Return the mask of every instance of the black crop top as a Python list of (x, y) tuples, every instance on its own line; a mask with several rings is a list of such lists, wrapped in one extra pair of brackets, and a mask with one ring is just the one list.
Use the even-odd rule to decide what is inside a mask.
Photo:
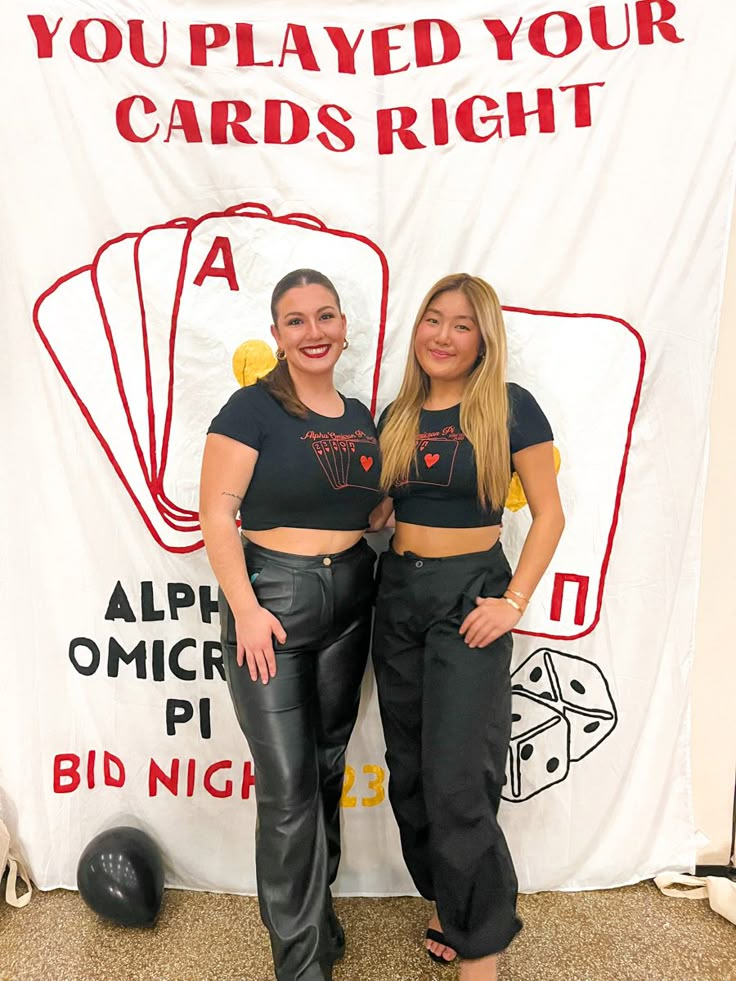
[(280, 526), (332, 530), (359, 530), (367, 527), (369, 514), (379, 501), (380, 458), (375, 426), (368, 409), (358, 400), (341, 396), (346, 411), (338, 418), (324, 417), (310, 410), (305, 420), (291, 415), (257, 382), (235, 392), (211, 423), (208, 432), (228, 436), (257, 450), (259, 454), (251, 481), (240, 508), (242, 526), (252, 530), (265, 530)]
[[(420, 431), (417, 437), (417, 453), (406, 483), (395, 485), (391, 492), (394, 502), (396, 520), (424, 526), (459, 528), (498, 525), (502, 517), (502, 509), (490, 510), (479, 503), (477, 495), (477, 475), (473, 447), (460, 428), (460, 404), (441, 410), (421, 410)], [(526, 389), (508, 382), (510, 450), (513, 454), (527, 447), (552, 440), (553, 436), (549, 422), (534, 398)], [(390, 406), (382, 414), (378, 424), (378, 433), (382, 431)]]

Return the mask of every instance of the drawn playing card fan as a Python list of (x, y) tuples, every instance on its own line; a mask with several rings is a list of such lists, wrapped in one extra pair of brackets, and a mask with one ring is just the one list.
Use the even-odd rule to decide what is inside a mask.
[(34, 321), (39, 334), (58, 371), (153, 538), (163, 547), (174, 552), (188, 552), (200, 546), (201, 535), (193, 525), (189, 531), (175, 526), (159, 505), (141, 447), (143, 434), (131, 432), (131, 389), (119, 384), (120, 365), (112, 336), (103, 317), (94, 286), (92, 266), (86, 266), (64, 276), (38, 298), (34, 311)]
[[(335, 378), (341, 391), (375, 406), (384, 333), (388, 283), (388, 267), (381, 251), (363, 235), (329, 228), (311, 215), (274, 216), (263, 204), (245, 204), (197, 219), (181, 218), (134, 233), (125, 233), (102, 245), (91, 264), (64, 275), (38, 298), (33, 313), (36, 329), (55, 366), (156, 543), (172, 552), (190, 552), (202, 546), (197, 510), (197, 486), (202, 447), (209, 421), (238, 385), (263, 374), (271, 348), (269, 300), (273, 284), (288, 271), (305, 265), (327, 270), (340, 293), (350, 327), (350, 347), (340, 360)], [(348, 463), (329, 448), (330, 476), (342, 487), (348, 479)]]
[[(166, 550), (186, 553), (202, 546), (197, 510), (199, 465), (206, 431), (212, 417), (241, 382), (231, 370), (233, 355), (245, 341), (260, 342), (271, 349), (269, 298), (273, 285), (286, 272), (304, 265), (326, 270), (340, 291), (349, 325), (350, 347), (340, 359), (335, 376), (340, 390), (375, 407), (380, 376), (389, 273), (382, 251), (363, 235), (330, 228), (309, 214), (274, 215), (262, 204), (246, 204), (195, 219), (183, 218), (111, 239), (99, 249), (92, 263), (63, 276), (39, 297), (34, 310), (35, 326), (59, 373), (154, 539)], [(607, 569), (613, 547), (644, 366), (644, 346), (635, 328), (617, 318), (505, 307), (509, 347), (509, 377), (533, 391), (552, 422), (560, 467), (559, 484), (568, 523), (552, 564), (534, 595), (519, 632), (552, 639), (577, 639), (592, 631), (599, 620)], [(326, 441), (314, 448), (333, 486), (342, 487), (359, 478), (358, 467), (369, 463), (361, 448)], [(503, 543), (514, 566), (532, 518), (517, 480), (512, 486), (504, 519)], [(456, 445), (438, 438), (421, 447), (420, 460), (436, 482), (448, 482)]]

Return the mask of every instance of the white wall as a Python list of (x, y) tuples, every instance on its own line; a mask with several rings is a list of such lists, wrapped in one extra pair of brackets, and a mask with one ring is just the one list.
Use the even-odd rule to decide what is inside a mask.
[(732, 830), (734, 783), (736, 771), (736, 714), (733, 707), (736, 694), (736, 503), (736, 287), (736, 218), (733, 223), (717, 355), (711, 417), (711, 448), (704, 515), (702, 573), (696, 634), (693, 690), (692, 753), (695, 823), (709, 840), (698, 853), (701, 864), (724, 864), (728, 862)]

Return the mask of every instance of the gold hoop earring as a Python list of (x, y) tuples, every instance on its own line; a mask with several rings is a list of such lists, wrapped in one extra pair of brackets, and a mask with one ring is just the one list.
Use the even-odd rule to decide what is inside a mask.
[(349, 341), (347, 337), (344, 340), (343, 348), (342, 349), (343, 351), (348, 349), (349, 345)]
[(282, 349), (278, 348), (275, 353), (275, 356), (278, 361), (285, 361), (286, 357), (285, 353)]

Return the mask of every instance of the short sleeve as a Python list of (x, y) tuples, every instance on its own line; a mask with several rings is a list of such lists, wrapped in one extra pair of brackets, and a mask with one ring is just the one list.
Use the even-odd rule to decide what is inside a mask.
[(508, 384), (510, 417), (509, 422), (510, 446), (512, 454), (529, 447), (553, 440), (553, 434), (549, 421), (533, 396), (525, 389), (515, 384)]
[(350, 417), (356, 419), (356, 425), (360, 426), (367, 436), (375, 438), (377, 434), (376, 429), (376, 425), (369, 409), (363, 402), (355, 398), (346, 399), (354, 413)]
[(260, 451), (264, 436), (262, 393), (256, 386), (247, 386), (235, 392), (212, 421), (207, 433), (224, 435)]
[(384, 409), (379, 418), (377, 425), (377, 431), (379, 438), (387, 421), (391, 407), (392, 407), (393, 403), (389, 403)]

